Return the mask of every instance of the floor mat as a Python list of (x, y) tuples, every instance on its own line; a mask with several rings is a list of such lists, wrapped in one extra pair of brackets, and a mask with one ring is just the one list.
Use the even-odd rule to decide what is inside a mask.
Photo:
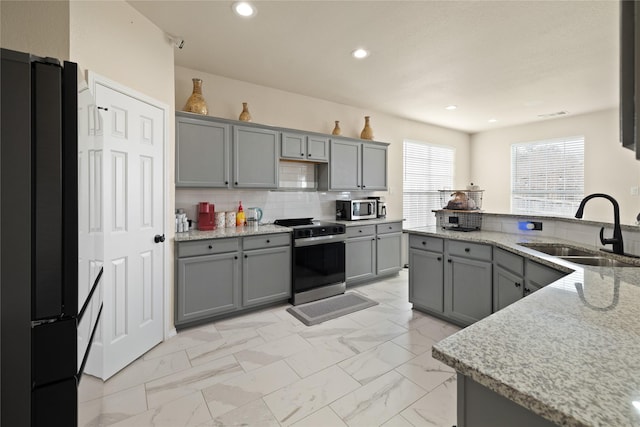
[(304, 304), (288, 308), (287, 311), (306, 325), (310, 326), (370, 307), (377, 305), (379, 303), (356, 293), (351, 292), (347, 293)]

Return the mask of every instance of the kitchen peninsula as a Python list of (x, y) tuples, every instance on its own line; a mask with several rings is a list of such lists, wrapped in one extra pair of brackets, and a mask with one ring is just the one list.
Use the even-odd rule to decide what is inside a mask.
[(408, 229), (410, 236), (427, 237), (484, 244), (545, 264), (564, 269), (570, 268), (573, 272), (439, 342), (432, 349), (433, 357), (454, 368), (458, 373), (458, 427), (481, 426), (640, 426), (640, 372), (638, 365), (640, 352), (640, 266), (622, 268), (582, 266), (518, 245), (525, 242), (570, 243), (556, 238), (480, 231), (471, 233), (446, 231), (433, 228)]

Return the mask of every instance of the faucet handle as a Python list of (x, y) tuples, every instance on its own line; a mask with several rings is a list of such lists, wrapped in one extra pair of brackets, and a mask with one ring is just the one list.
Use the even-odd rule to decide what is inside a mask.
[(600, 240), (603, 245), (612, 244), (618, 243), (618, 239), (614, 238), (608, 239), (609, 238), (604, 238), (604, 232), (605, 228), (603, 227), (602, 227), (599, 234)]

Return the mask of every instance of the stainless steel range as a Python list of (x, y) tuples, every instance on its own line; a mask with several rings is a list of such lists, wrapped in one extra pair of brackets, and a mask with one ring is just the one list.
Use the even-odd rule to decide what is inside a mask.
[(280, 219), (273, 222), (277, 225), (285, 226), (293, 229), (292, 274), (293, 294), (291, 302), (296, 305), (344, 293), (346, 288), (345, 281), (345, 245), (346, 237), (344, 225), (321, 221), (315, 221), (311, 218), (295, 218), (293, 219)]

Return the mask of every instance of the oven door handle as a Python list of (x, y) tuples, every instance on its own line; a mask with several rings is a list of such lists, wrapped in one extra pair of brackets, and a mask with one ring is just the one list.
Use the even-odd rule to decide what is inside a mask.
[(346, 241), (346, 234), (338, 234), (336, 235), (332, 235), (312, 237), (295, 239), (294, 242), (294, 247), (301, 247), (318, 245), (330, 243), (337, 243)]

